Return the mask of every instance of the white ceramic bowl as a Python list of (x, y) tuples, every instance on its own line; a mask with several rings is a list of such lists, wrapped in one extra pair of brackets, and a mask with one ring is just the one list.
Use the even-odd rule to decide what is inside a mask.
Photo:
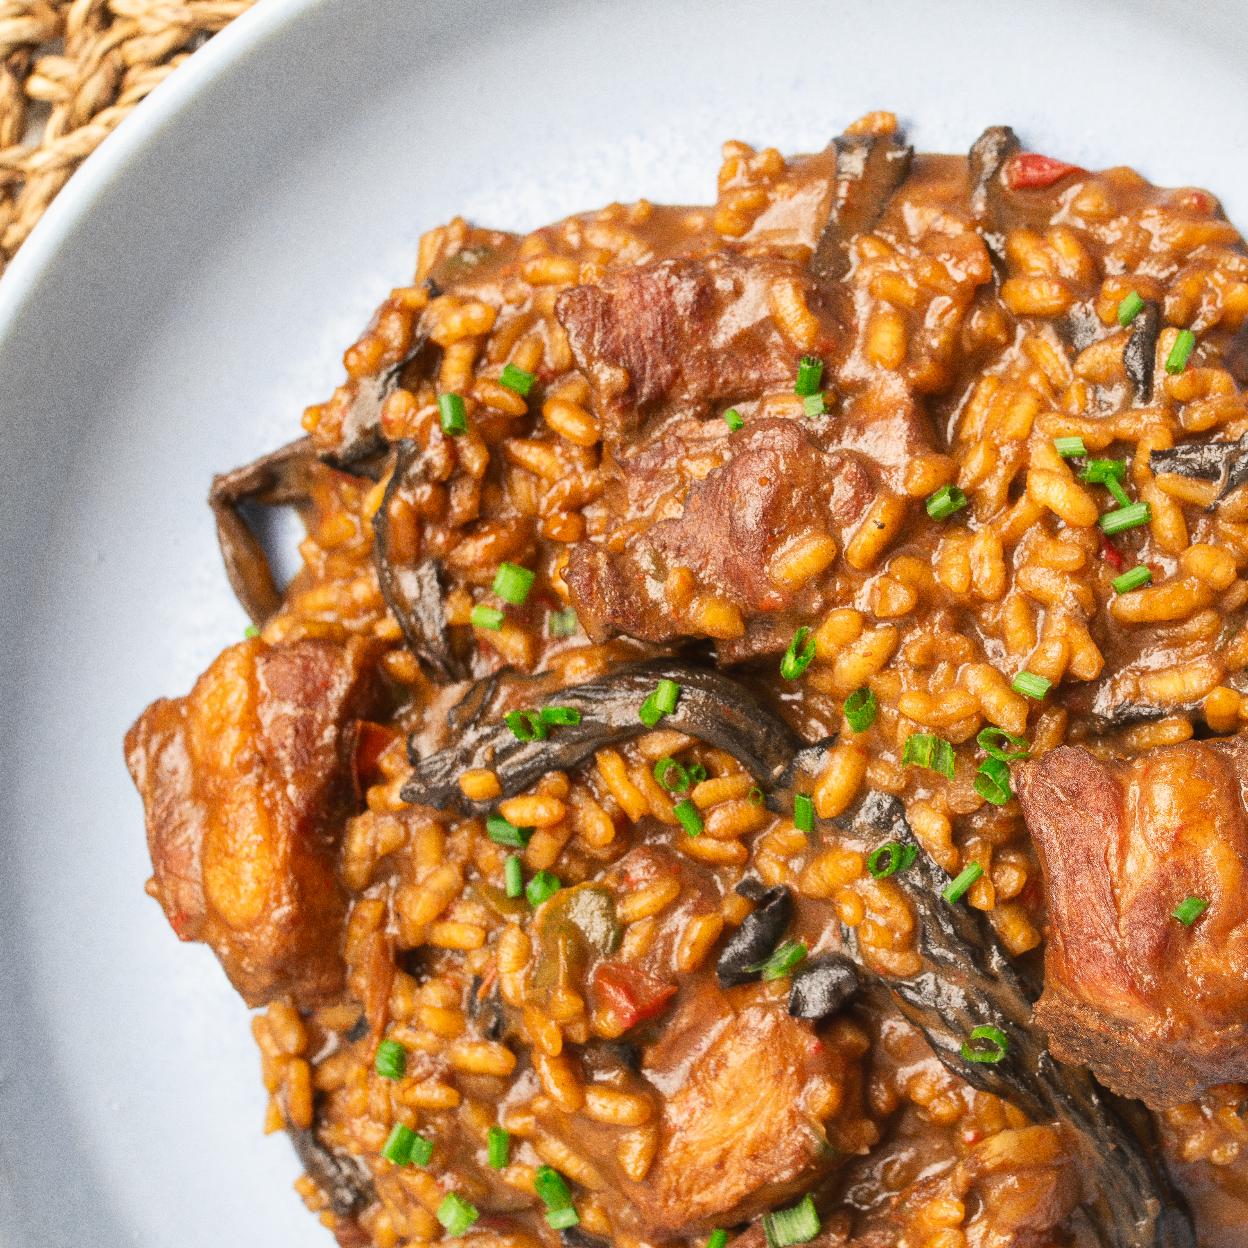
[(456, 213), (518, 229), (615, 198), (704, 200), (712, 196), (720, 141), (731, 136), (809, 150), (868, 108), (896, 108), (921, 149), (963, 150), (987, 123), (1011, 122), (1031, 146), (1086, 163), (1133, 163), (1155, 182), (1207, 184), (1248, 221), (1248, 30), (1238, 3), (875, 0), (871, 3), (470, 0), (263, 0), (151, 97), (70, 183), (0, 284), (1, 632), (0, 939), (0, 1241), (12, 1248), (288, 1246), (329, 1242), (289, 1189), (298, 1169), (284, 1141), (260, 1137), (263, 1098), (245, 1012), (204, 948), (179, 946), (142, 887), (147, 869), (140, 808), (122, 765), (121, 735), (151, 697), (181, 691), (245, 622), (226, 591), (204, 497), (210, 474), (293, 436), (302, 405), (326, 396), (340, 376), (339, 353), (387, 290), (410, 274), (418, 233)]

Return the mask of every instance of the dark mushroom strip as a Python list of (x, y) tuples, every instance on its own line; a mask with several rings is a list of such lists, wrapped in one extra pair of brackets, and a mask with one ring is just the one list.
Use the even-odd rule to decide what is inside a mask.
[(971, 147), (969, 154), (970, 205), (972, 214), (984, 229), (985, 241), (993, 255), (999, 260), (1004, 256), (1004, 238), (1008, 228), (1007, 214), (1003, 199), (1002, 175), (1006, 162), (1022, 148), (1014, 131), (1009, 126), (994, 126), (985, 130)]
[(238, 600), (255, 624), (263, 624), (282, 604), (265, 549), (244, 515), (244, 505), (293, 506), (306, 522), (310, 505), (310, 474), (317, 457), (310, 438), (304, 436), (249, 463), (213, 477), (208, 500), (215, 518), (218, 538), (227, 577)]
[(830, 954), (809, 960), (793, 978), (789, 999), (789, 1013), (794, 1017), (812, 1020), (827, 1018), (844, 1008), (859, 991), (861, 984), (859, 972), (849, 959), (838, 954)]
[(1193, 443), (1150, 452), (1150, 466), (1155, 474), (1169, 473), (1217, 483), (1216, 499), (1220, 500), (1248, 480), (1248, 433), (1233, 442), (1215, 442)]
[[(747, 915), (724, 946), (716, 965), (718, 981), (722, 987), (736, 986), (760, 978), (759, 965), (767, 959), (776, 947), (793, 914), (793, 900), (785, 885), (778, 885), (764, 891), (757, 899), (756, 908)], [(752, 890), (744, 895), (752, 896)]]
[(383, 598), (398, 622), (405, 639), (417, 657), (445, 681), (463, 680), (466, 675), (465, 667), (452, 651), (443, 606), (443, 594), (438, 566), (434, 560), (422, 559), (414, 564), (401, 564), (394, 558), (391, 549), (391, 506), (398, 492), (420, 468), (422, 451), (416, 442), (405, 440), (396, 444), (395, 463), (380, 506), (374, 518), (374, 561)]
[[(873, 972), (887, 987), (904, 1015), (924, 1032), (941, 1063), (974, 1086), (1016, 1104), (1038, 1120), (1058, 1120), (1076, 1140), (1096, 1198), (1085, 1210), (1103, 1244), (1113, 1248), (1196, 1248), (1195, 1233), (1186, 1208), (1137, 1136), (1127, 1128), (1084, 1068), (1056, 1063), (1045, 1047), (1042, 1035), (1029, 1025), (1033, 997), (984, 920), (964, 903), (948, 904), (940, 894), (949, 881), (921, 850), (912, 866), (894, 877), (917, 911), (922, 972), (906, 979)], [(854, 831), (903, 844), (913, 840), (899, 800), (874, 792), (847, 821)], [(1008, 1038), (1007, 1054), (997, 1063), (969, 1062), (960, 1053), (974, 1028), (982, 1026), (998, 1027)]]
[(1161, 308), (1155, 301), (1146, 301), (1131, 324), (1131, 332), (1123, 352), (1124, 368), (1134, 387), (1137, 402), (1148, 403), (1152, 400), (1157, 343), (1161, 326)]
[(464, 798), (458, 783), (459, 776), (468, 769), (487, 768), (496, 771), (504, 797), (517, 793), (551, 770), (570, 770), (598, 750), (649, 731), (639, 718), (639, 707), (661, 679), (674, 680), (682, 687), (676, 709), (662, 720), (663, 727), (686, 732), (732, 754), (764, 788), (774, 786), (803, 744), (788, 726), (743, 684), (718, 672), (680, 660), (659, 659), (621, 666), (589, 682), (559, 690), (554, 700), (581, 713), (580, 723), (554, 728), (546, 739), (520, 742), (500, 718), (485, 715), (496, 704), (497, 681), (485, 681), (471, 689), (453, 715), (452, 732), (459, 738), (449, 747), (421, 759), (417, 742), (409, 739), (409, 755), (416, 771), (401, 791), (404, 801), (467, 813), (481, 813), (489, 805)]
[(811, 261), (810, 270), (822, 283), (839, 282), (849, 267), (849, 242), (873, 227), (908, 174), (913, 156), (913, 148), (891, 135), (841, 135), (834, 139), (836, 175), (831, 208)]
[(375, 1198), (372, 1182), (364, 1163), (351, 1154), (342, 1150), (329, 1148), (317, 1136), (315, 1128), (303, 1129), (288, 1127), (288, 1133), (303, 1168), (325, 1195), (333, 1212), (340, 1218), (352, 1217), (365, 1209)]

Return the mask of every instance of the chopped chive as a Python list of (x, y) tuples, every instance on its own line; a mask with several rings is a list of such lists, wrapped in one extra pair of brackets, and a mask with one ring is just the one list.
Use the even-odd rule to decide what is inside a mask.
[(1080, 474), (1080, 480), (1095, 484), (1102, 484), (1111, 479), (1115, 479), (1120, 481), (1125, 479), (1127, 467), (1125, 460), (1105, 459), (1090, 459)]
[(555, 705), (542, 708), (539, 713), (542, 723), (549, 726), (574, 726), (580, 724), (582, 717), (582, 712), (576, 707)]
[(535, 578), (533, 571), (508, 562), (502, 562), (499, 567), (493, 580), (492, 589), (493, 593), (512, 605), (520, 606), (526, 602)]
[(381, 1155), (394, 1164), (401, 1166), (409, 1163), (414, 1142), (418, 1136), (412, 1129), (401, 1123), (396, 1123), (391, 1130), (381, 1150)]
[(497, 1170), (505, 1169), (509, 1165), (511, 1140), (509, 1133), (500, 1127), (494, 1126), (489, 1129), (487, 1137), (487, 1157), (490, 1168)]
[(433, 1157), (434, 1149), (433, 1141), (422, 1135), (417, 1134), (412, 1143), (409, 1158), (409, 1163), (416, 1166), (423, 1167), (427, 1166)]
[(1133, 289), (1129, 294), (1120, 301), (1117, 310), (1117, 321), (1124, 328), (1130, 324), (1144, 307), (1144, 299)]
[(966, 1061), (979, 1064), (997, 1064), (1006, 1056), (1009, 1046), (1008, 1037), (1000, 1029), (990, 1025), (981, 1025), (972, 1030), (968, 1039), (961, 1047), (961, 1056)]
[(525, 848), (533, 834), (534, 829), (529, 827), (516, 827), (500, 814), (490, 814), (486, 821), (487, 836), (493, 843), (512, 848)]
[(520, 368), (509, 362), (504, 368), (499, 379), (500, 384), (523, 397), (527, 397), (536, 379), (534, 374)]
[(671, 714), (676, 708), (681, 689), (678, 683), (669, 679), (662, 679), (651, 694), (646, 697), (639, 711), (639, 717), (646, 726), (652, 728), (666, 715)]
[(973, 787), (978, 794), (991, 804), (999, 806), (1005, 805), (1013, 796), (1008, 763), (998, 758), (990, 757), (979, 765), (974, 781)]
[(879, 846), (868, 856), (867, 865), (869, 873), (876, 879), (883, 879), (908, 869), (917, 860), (918, 850), (915, 845), (890, 841)]
[(914, 733), (908, 737), (903, 748), (902, 763), (909, 765), (919, 765), (935, 771), (949, 779), (954, 777), (954, 752), (951, 744), (935, 734), (923, 733)]
[(796, 941), (785, 941), (764, 962), (748, 969), (760, 971), (763, 982), (771, 982), (789, 975), (807, 959), (808, 949), (805, 943)]
[(549, 1210), (563, 1209), (572, 1205), (571, 1194), (565, 1179), (559, 1172), (549, 1165), (543, 1165), (538, 1167), (534, 1177), (534, 1187), (539, 1197)]
[(762, 789), (758, 786), (754, 786), (747, 792), (747, 801), (756, 806), (762, 806), (765, 804), (766, 796)]
[(1086, 456), (1087, 450), (1082, 437), (1076, 436), (1054, 438), (1053, 443), (1054, 447), (1061, 458), (1072, 458)]
[(1182, 373), (1186, 367), (1196, 344), (1196, 334), (1187, 328), (1178, 333), (1165, 362), (1165, 371), (1169, 374), (1173, 375)]
[(959, 510), (967, 506), (967, 497), (961, 489), (953, 485), (944, 485), (932, 493), (926, 500), (925, 507), (928, 515), (934, 519), (940, 520), (947, 519)]
[(780, 672), (783, 679), (791, 681), (799, 679), (810, 665), (815, 656), (816, 646), (809, 627), (801, 626), (796, 631), (781, 661)]
[(823, 392), (817, 392), (803, 397), (803, 406), (804, 414), (808, 417), (815, 417), (825, 413), (826, 407)]
[(1099, 524), (1105, 535), (1111, 535), (1149, 523), (1151, 516), (1150, 504), (1146, 502), (1136, 502), (1100, 516)]
[(691, 778), (687, 769), (676, 760), (670, 757), (663, 757), (656, 762), (653, 768), (653, 775), (660, 785), (669, 792), (676, 793), (683, 793), (690, 787)]
[(722, 1229), (714, 1229), (708, 1237), (706, 1243), (705, 1248), (726, 1248), (728, 1237), (726, 1230)]
[(742, 428), (745, 422), (736, 408), (731, 408), (723, 413), (722, 418), (728, 426), (731, 431), (736, 431)]
[(695, 785), (700, 783), (708, 778), (708, 773), (706, 767), (700, 763), (692, 763), (687, 768), (691, 782)]
[(562, 887), (561, 881), (551, 872), (544, 870), (539, 870), (529, 881), (525, 889), (526, 898), (532, 907), (536, 908), (558, 892)]
[(453, 393), (447, 393), (439, 396), (438, 403), (440, 415), (440, 424), (444, 433), (454, 436), (464, 434), (467, 430), (466, 412), (464, 402), (460, 395)]
[(694, 838), (700, 835), (704, 828), (704, 822), (701, 813), (697, 807), (690, 799), (686, 798), (677, 803), (673, 808), (673, 812), (684, 828), (689, 837)]
[(878, 703), (875, 695), (870, 688), (863, 686), (851, 693), (846, 699), (843, 705), (843, 712), (852, 729), (856, 732), (863, 732), (870, 728), (876, 718), (878, 710)]
[(814, 395), (820, 388), (824, 366), (823, 361), (817, 357), (806, 355), (801, 358), (799, 365), (794, 387), (794, 391), (798, 396), (807, 397)]
[(1172, 917), (1184, 925), (1190, 927), (1208, 908), (1210, 902), (1195, 896), (1187, 896), (1172, 912)]
[(570, 1205), (566, 1207), (548, 1211), (545, 1216), (548, 1224), (552, 1229), (559, 1230), (569, 1229), (579, 1224), (579, 1216), (575, 1208)]
[(547, 617), (547, 630), (549, 636), (558, 638), (574, 636), (579, 630), (579, 620), (573, 607), (550, 612)]
[(392, 1039), (386, 1039), (379, 1044), (376, 1052), (374, 1066), (377, 1074), (384, 1078), (395, 1080), (402, 1078), (406, 1071), (407, 1049), (399, 1042)]
[(1042, 700), (1047, 694), (1051, 687), (1051, 680), (1024, 670), (1018, 673), (1011, 683), (1011, 687), (1015, 692), (1035, 700)]
[(504, 718), (505, 724), (516, 738), (523, 742), (546, 739), (548, 735), (547, 725), (542, 716), (536, 712), (525, 710), (515, 710), (505, 713)]
[(513, 855), (505, 859), (504, 868), (505, 894), (509, 898), (516, 899), (521, 897), (524, 891), (523, 870), (522, 862), (519, 856)]
[(956, 904), (983, 875), (983, 867), (978, 863), (972, 861), (942, 892), (942, 897), (949, 904)]
[[(992, 758), (1007, 762), (1029, 758), (1029, 744), (1025, 737), (1014, 735), (999, 727), (989, 726), (980, 731), (976, 738), (977, 744)], [(1016, 748), (1011, 751), (1004, 748), (1005, 744)]]
[(1150, 584), (1152, 580), (1152, 571), (1147, 565), (1139, 565), (1111, 580), (1111, 585), (1115, 592), (1121, 594), (1130, 592)]
[(1113, 478), (1109, 478), (1104, 484), (1107, 489), (1121, 507), (1126, 507), (1130, 505), (1131, 501), (1130, 497), (1120, 482)]
[(765, 1214), (762, 1219), (766, 1241), (768, 1248), (788, 1248), (789, 1245), (807, 1243), (819, 1234), (821, 1223), (811, 1195), (807, 1194), (800, 1203), (789, 1208)]
[(249, 624), (244, 630), (244, 638), (249, 640), (260, 637), (260, 628), (254, 624)]
[(464, 1234), (479, 1218), (479, 1213), (475, 1206), (457, 1193), (453, 1192), (444, 1197), (435, 1215), (449, 1236), (456, 1237)]
[(477, 604), (472, 609), (470, 616), (470, 623), (475, 627), (486, 629), (492, 631), (500, 631), (505, 621), (505, 615), (501, 610), (482, 604)]
[(802, 832), (811, 833), (814, 829), (814, 802), (807, 794), (795, 794), (793, 805), (793, 819), (795, 827)]

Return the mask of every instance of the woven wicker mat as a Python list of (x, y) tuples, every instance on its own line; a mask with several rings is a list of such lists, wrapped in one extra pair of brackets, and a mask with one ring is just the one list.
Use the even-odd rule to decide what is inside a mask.
[(147, 94), (204, 42), (250, 6), (251, 0), (31, 0), (0, 0), (0, 273), (74, 170)]

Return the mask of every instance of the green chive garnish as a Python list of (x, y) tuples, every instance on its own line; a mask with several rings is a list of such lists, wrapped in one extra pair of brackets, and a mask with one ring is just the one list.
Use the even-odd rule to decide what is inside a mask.
[(724, 412), (722, 418), (728, 426), (730, 430), (735, 432), (744, 426), (744, 420), (735, 408), (731, 408)]
[(979, 1064), (997, 1064), (1007, 1055), (1009, 1045), (1007, 1036), (998, 1028), (988, 1025), (981, 1025), (972, 1030), (968, 1039), (961, 1047), (961, 1056), (966, 1061)]
[(1076, 436), (1054, 438), (1053, 444), (1056, 451), (1063, 458), (1072, 458), (1086, 456), (1087, 451), (1082, 437)]
[(639, 719), (648, 727), (654, 727), (664, 716), (672, 713), (676, 708), (681, 689), (678, 683), (669, 679), (662, 679), (651, 694), (644, 700), (639, 711)]
[(489, 1129), (487, 1137), (487, 1157), (490, 1168), (497, 1170), (505, 1169), (510, 1163), (510, 1136), (507, 1131), (496, 1126)]
[(526, 886), (525, 891), (526, 898), (531, 906), (536, 908), (558, 892), (562, 887), (561, 881), (552, 873), (544, 869), (534, 874)]
[(493, 593), (512, 605), (523, 605), (527, 599), (535, 578), (535, 572), (508, 562), (502, 562), (499, 567), (493, 580), (492, 589)]
[(821, 1223), (811, 1195), (807, 1194), (800, 1203), (790, 1208), (764, 1214), (762, 1221), (768, 1248), (788, 1248), (789, 1245), (807, 1243), (819, 1234)]
[(1151, 506), (1146, 502), (1136, 502), (1100, 516), (1099, 524), (1105, 535), (1113, 535), (1123, 531), (1149, 523), (1151, 516)]
[(820, 388), (824, 366), (823, 361), (817, 357), (808, 355), (801, 358), (794, 387), (794, 391), (798, 396), (807, 397), (815, 394)]
[(1172, 916), (1182, 924), (1190, 927), (1208, 908), (1210, 902), (1195, 896), (1187, 896), (1172, 912)]
[(1018, 673), (1011, 683), (1011, 688), (1016, 692), (1022, 695), (1035, 700), (1042, 700), (1047, 694), (1051, 686), (1051, 681), (1041, 676), (1033, 674), (1024, 670)]
[(470, 616), (470, 623), (475, 627), (496, 631), (501, 630), (505, 621), (505, 615), (501, 610), (482, 604), (477, 604), (472, 609)]
[(521, 897), (524, 891), (523, 870), (522, 860), (519, 856), (513, 855), (505, 859), (504, 870), (505, 893), (508, 898), (517, 899)]
[[(999, 727), (989, 726), (980, 731), (976, 738), (977, 744), (992, 758), (1007, 762), (1029, 758), (1029, 744), (1025, 737), (1014, 735)], [(1016, 747), (1012, 750), (1005, 750), (1004, 745)]]
[(956, 904), (983, 875), (983, 868), (979, 863), (973, 862), (964, 869), (942, 892), (943, 899), (950, 904)]
[(433, 1141), (422, 1135), (417, 1134), (412, 1143), (409, 1158), (409, 1163), (416, 1166), (423, 1167), (428, 1165), (433, 1157), (434, 1149)]
[(545, 1216), (548, 1224), (553, 1230), (561, 1230), (570, 1228), (579, 1224), (579, 1216), (575, 1208), (570, 1205), (563, 1208), (548, 1211)]
[(817, 392), (803, 398), (803, 409), (806, 416), (812, 418), (825, 413), (826, 409), (824, 396), (822, 392)]
[(704, 829), (704, 822), (701, 813), (695, 804), (687, 797), (674, 805), (673, 812), (689, 837), (694, 838), (700, 835)]
[(1115, 592), (1121, 594), (1130, 592), (1150, 584), (1152, 580), (1152, 571), (1147, 565), (1138, 565), (1112, 580), (1111, 585)]
[(437, 1209), (436, 1217), (450, 1237), (457, 1237), (464, 1234), (479, 1218), (479, 1212), (472, 1203), (453, 1191), (447, 1195)]
[(964, 492), (955, 485), (943, 485), (927, 498), (925, 505), (927, 514), (934, 519), (940, 520), (947, 519), (959, 510), (967, 506), (968, 500)]
[(402, 1078), (406, 1071), (407, 1049), (399, 1042), (392, 1039), (386, 1039), (379, 1044), (376, 1052), (374, 1065), (377, 1074), (384, 1078), (395, 1080)]
[(1117, 313), (1117, 319), (1120, 325), (1124, 328), (1130, 324), (1144, 307), (1144, 299), (1133, 289), (1129, 294), (1122, 299), (1118, 306)]
[(244, 630), (244, 638), (249, 640), (254, 639), (260, 636), (260, 628), (254, 624), (249, 624)]
[(908, 765), (916, 765), (925, 767), (935, 771), (949, 779), (954, 777), (954, 752), (951, 744), (935, 734), (923, 733), (914, 733), (909, 736), (903, 748), (902, 763)]
[(524, 710), (508, 711), (504, 716), (505, 724), (517, 739), (525, 742), (546, 739), (548, 735), (547, 726), (542, 716), (535, 712)]
[(548, 726), (574, 726), (580, 724), (582, 717), (582, 712), (576, 707), (555, 705), (542, 708), (539, 714), (542, 723)]
[(852, 729), (856, 732), (863, 732), (870, 728), (877, 716), (878, 704), (876, 697), (871, 689), (865, 686), (852, 692), (843, 704), (843, 712)]
[(706, 1243), (705, 1248), (726, 1248), (728, 1237), (726, 1230), (720, 1229), (715, 1229), (708, 1237)]
[(980, 764), (975, 777), (973, 787), (978, 794), (991, 804), (999, 806), (1005, 805), (1013, 796), (1008, 764), (999, 758), (991, 757)]
[(787, 941), (779, 946), (766, 961), (748, 969), (760, 971), (763, 982), (771, 982), (789, 975), (807, 958), (808, 948), (803, 942)]
[(519, 368), (513, 364), (507, 363), (504, 368), (499, 379), (501, 385), (524, 397), (527, 397), (535, 381), (535, 375)]
[(447, 393), (440, 395), (438, 401), (441, 427), (444, 433), (454, 436), (464, 434), (467, 429), (466, 412), (464, 402), (460, 395), (453, 393)]
[(781, 661), (780, 672), (783, 679), (791, 681), (799, 679), (810, 665), (815, 656), (816, 646), (809, 627), (801, 626), (796, 631)]
[(653, 768), (653, 775), (660, 785), (669, 792), (676, 793), (683, 793), (690, 787), (691, 779), (686, 768), (676, 760), (670, 757), (663, 757), (656, 762)]
[(579, 630), (579, 620), (573, 607), (549, 612), (547, 619), (547, 630), (550, 637), (560, 638), (574, 636)]
[(1169, 374), (1174, 375), (1182, 373), (1186, 367), (1196, 345), (1196, 336), (1193, 331), (1185, 329), (1178, 332), (1165, 363), (1165, 371)]
[(800, 831), (808, 833), (813, 832), (815, 814), (813, 800), (807, 794), (795, 794), (793, 805), (793, 819), (795, 827)]
[(868, 856), (867, 863), (868, 871), (874, 879), (883, 879), (906, 870), (917, 860), (918, 850), (915, 845), (889, 841), (879, 846)]
[(389, 1134), (382, 1148), (382, 1156), (396, 1165), (401, 1166), (409, 1164), (426, 1165), (432, 1156), (433, 1147), (432, 1142), (421, 1136), (402, 1123), (396, 1123)]
[(564, 1178), (559, 1172), (549, 1165), (542, 1165), (537, 1169), (534, 1179), (534, 1187), (539, 1197), (550, 1211), (569, 1207), (572, 1203), (571, 1193)]
[(512, 848), (525, 848), (533, 834), (534, 829), (529, 827), (517, 827), (499, 814), (490, 814), (486, 821), (487, 836), (493, 843)]

